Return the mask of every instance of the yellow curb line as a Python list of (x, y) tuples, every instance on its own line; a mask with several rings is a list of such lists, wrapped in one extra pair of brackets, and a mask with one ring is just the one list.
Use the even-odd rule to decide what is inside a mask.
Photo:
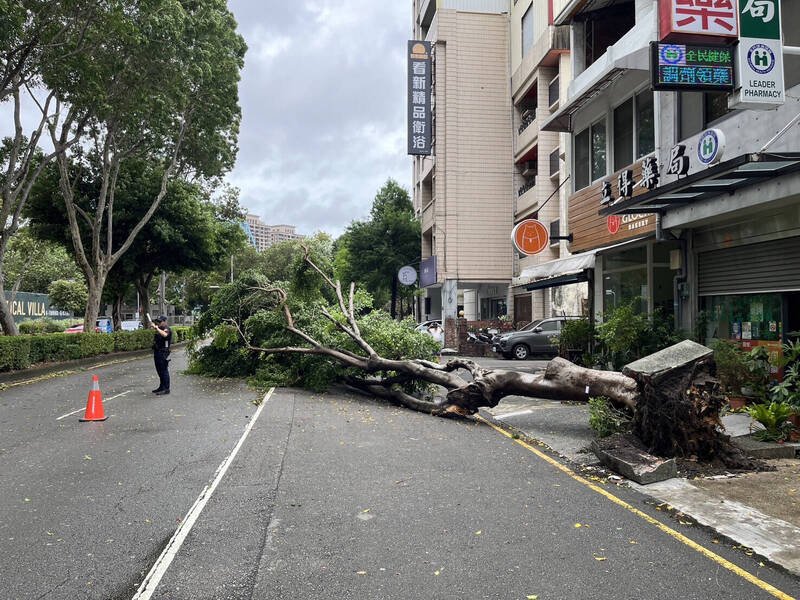
[(147, 355), (137, 357), (106, 362), (93, 365), (81, 370), (69, 370), (57, 371), (26, 380), (5, 384), (0, 384), (0, 391), (13, 387), (26, 385), (49, 379), (75, 374), (86, 370), (119, 364), (130, 362), (147, 358)]
[(474, 415), (474, 417), (521, 445), (552, 465), (556, 467), (577, 481), (587, 486), (591, 489), (654, 525), (664, 532), (725, 568), (745, 579), (754, 585), (781, 600), (796, 600), (785, 593), (697, 543), (687, 537), (627, 503), (609, 492), (583, 478), (564, 465), (535, 448), (523, 440), (516, 439), (508, 432), (478, 415)]

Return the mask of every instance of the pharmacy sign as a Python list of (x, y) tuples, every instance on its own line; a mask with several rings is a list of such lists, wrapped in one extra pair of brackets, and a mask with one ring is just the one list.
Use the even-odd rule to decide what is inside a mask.
[(741, 38), (737, 49), (737, 66), (739, 87), (730, 102), (730, 108), (747, 109), (773, 109), (785, 103), (785, 93), (783, 69), (783, 52), (781, 34), (780, 0), (738, 0)]

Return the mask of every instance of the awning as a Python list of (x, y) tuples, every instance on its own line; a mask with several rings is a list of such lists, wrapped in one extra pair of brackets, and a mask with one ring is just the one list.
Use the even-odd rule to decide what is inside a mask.
[(520, 279), (526, 278), (533, 280), (537, 280), (588, 269), (594, 268), (596, 257), (596, 251), (592, 251), (554, 260), (525, 269), (520, 274)]
[(601, 209), (598, 214), (604, 215), (664, 213), (671, 209), (726, 194), (731, 194), (740, 188), (752, 185), (764, 180), (791, 173), (800, 170), (800, 152), (784, 152), (780, 153), (762, 153), (744, 154), (660, 187), (647, 193), (622, 201)]
[(573, 284), (575, 283), (588, 281), (588, 272), (585, 270), (577, 273), (548, 278), (549, 279), (539, 280), (525, 286), (526, 291), (530, 291)]
[(571, 94), (570, 99), (539, 128), (544, 131), (572, 132), (572, 116), (594, 100), (623, 75), (630, 70), (649, 71), (650, 52), (649, 46), (631, 50), (623, 46), (620, 51), (626, 52), (622, 57), (614, 59), (612, 49), (589, 68), (598, 70), (600, 74), (592, 79), (580, 89)]

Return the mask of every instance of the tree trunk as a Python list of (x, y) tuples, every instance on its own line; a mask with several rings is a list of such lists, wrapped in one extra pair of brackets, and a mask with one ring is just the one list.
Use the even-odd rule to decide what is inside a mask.
[(151, 310), (149, 292), (149, 287), (151, 283), (153, 275), (152, 273), (145, 276), (140, 275), (135, 278), (135, 286), (138, 293), (141, 312), (139, 317), (142, 321), (144, 326), (148, 327), (149, 323), (145, 322), (147, 318), (146, 315), (150, 314)]
[(398, 285), (397, 277), (392, 277), (391, 296), (391, 309), (390, 313), (393, 320), (396, 316), (397, 285)]
[(84, 332), (95, 332), (96, 327), (96, 323), (99, 313), (103, 289), (106, 277), (103, 275), (88, 279), (88, 297), (84, 322)]
[(12, 314), (9, 304), (6, 299), (4, 285), (2, 279), (2, 272), (0, 272), (0, 324), (5, 335), (14, 336), (19, 335), (19, 331)]
[(124, 297), (124, 293), (120, 292), (114, 298), (112, 311), (113, 327), (113, 331), (119, 331), (122, 329), (121, 324), (121, 313)]

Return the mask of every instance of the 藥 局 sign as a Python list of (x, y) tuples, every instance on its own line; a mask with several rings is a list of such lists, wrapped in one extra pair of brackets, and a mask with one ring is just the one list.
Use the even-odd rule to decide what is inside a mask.
[(780, 0), (738, 0), (741, 36), (737, 50), (737, 66), (739, 87), (729, 101), (729, 107), (739, 109), (773, 109), (785, 103), (783, 56), (783, 48), (781, 34)]
[(736, 0), (660, 0), (659, 4), (660, 10), (660, 41), (673, 41), (678, 40), (684, 42), (697, 41), (701, 43), (708, 41), (707, 37), (736, 38), (739, 34), (736, 10)]
[(431, 155), (431, 150), (431, 51), (431, 43), (413, 40), (408, 42), (408, 155)]

